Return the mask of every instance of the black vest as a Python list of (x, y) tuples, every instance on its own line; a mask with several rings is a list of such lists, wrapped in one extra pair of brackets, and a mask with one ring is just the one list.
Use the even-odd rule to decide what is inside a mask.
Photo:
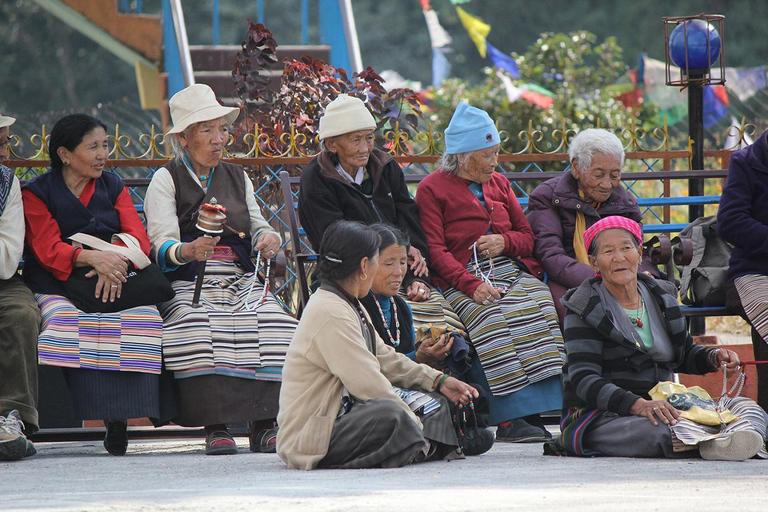
[[(100, 178), (96, 180), (94, 192), (87, 206), (83, 205), (77, 197), (67, 188), (60, 171), (51, 170), (25, 183), (24, 187), (45, 203), (52, 216), (57, 223), (61, 232), (61, 240), (66, 243), (71, 243), (68, 239), (72, 234), (85, 233), (109, 242), (113, 234), (122, 232), (118, 213), (114, 206), (124, 187), (122, 180), (114, 173), (104, 172)], [(32, 291), (39, 293), (65, 294), (60, 282), (40, 264), (27, 246), (25, 253), (24, 279)]]
[[(244, 239), (226, 229), (221, 235), (220, 245), (230, 246), (240, 259), (240, 264), (247, 272), (255, 269), (251, 260), (250, 216), (245, 198), (245, 178), (242, 167), (222, 162), (215, 167), (209, 179), (207, 192), (203, 191), (199, 184), (190, 174), (183, 162), (175, 159), (166, 166), (174, 183), (176, 208), (182, 242), (190, 242), (204, 234), (196, 226), (200, 206), (215, 197), (218, 203), (226, 207), (226, 224), (236, 230), (246, 234)], [(172, 281), (178, 280), (195, 281), (199, 262), (194, 261), (166, 274), (167, 278)]]

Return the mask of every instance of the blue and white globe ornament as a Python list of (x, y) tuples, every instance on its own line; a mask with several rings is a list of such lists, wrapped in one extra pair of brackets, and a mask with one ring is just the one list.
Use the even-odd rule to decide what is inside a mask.
[[(701, 19), (695, 19), (679, 24), (672, 32), (669, 38), (669, 55), (674, 64), (683, 69), (686, 69), (686, 35), (687, 37), (688, 59), (688, 70), (707, 70), (718, 60), (721, 49), (721, 41), (719, 33), (712, 25)], [(709, 34), (709, 52), (707, 52), (707, 44)]]

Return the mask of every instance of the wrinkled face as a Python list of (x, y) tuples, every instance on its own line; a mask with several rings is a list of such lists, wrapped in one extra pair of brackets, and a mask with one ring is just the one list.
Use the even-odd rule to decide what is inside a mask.
[(358, 168), (366, 166), (374, 147), (374, 134), (373, 130), (360, 130), (353, 132), (330, 138), (324, 142), (328, 150), (336, 154), (343, 168), (354, 177), (354, 174)]
[(9, 127), (0, 128), (0, 161), (5, 160), (8, 156), (8, 146), (11, 142), (9, 138), (10, 134)]
[(64, 147), (59, 147), (57, 151), (63, 162), (69, 162), (65, 166), (69, 171), (82, 178), (98, 179), (102, 173), (109, 154), (109, 147), (107, 135), (103, 128), (97, 127), (86, 134), (78, 146), (72, 152)]
[(501, 146), (497, 145), (492, 147), (471, 152), (463, 156), (459, 156), (459, 171), (458, 175), (463, 178), (481, 184), (490, 181), (498, 165), (499, 147)]
[(642, 246), (637, 246), (632, 234), (623, 229), (617, 228), (604, 231), (599, 234), (595, 242), (597, 246), (596, 256), (588, 257), (594, 270), (602, 275), (603, 280), (607, 283), (619, 286), (630, 284), (637, 281), (637, 274), (642, 255)]
[(572, 163), (572, 174), (578, 181), (580, 190), (582, 190), (587, 200), (591, 202), (603, 202), (608, 200), (613, 190), (620, 184), (621, 176), (620, 159), (618, 157), (601, 153), (595, 153), (592, 157), (591, 166), (587, 169), (582, 168), (577, 159), (574, 159)]
[(398, 294), (407, 270), (407, 256), (406, 247), (397, 244), (387, 247), (379, 252), (378, 270), (372, 286), (372, 292), (382, 295), (392, 297)]
[(206, 174), (210, 168), (217, 166), (221, 159), (223, 148), (229, 140), (229, 125), (224, 117), (215, 120), (198, 123), (192, 126), (179, 135), (180, 141), (185, 150), (191, 165), (200, 174)]

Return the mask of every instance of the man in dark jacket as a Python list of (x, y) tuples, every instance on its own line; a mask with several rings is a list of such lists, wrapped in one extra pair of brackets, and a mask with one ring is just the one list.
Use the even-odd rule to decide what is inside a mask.
[[(531, 193), (527, 210), (527, 217), (536, 236), (534, 255), (541, 263), (547, 275), (547, 283), (553, 296), (560, 321), (564, 320), (565, 310), (559, 300), (567, 290), (578, 286), (586, 279), (594, 276), (594, 270), (589, 266), (582, 238), (585, 230), (602, 218), (615, 215), (629, 218), (640, 223), (642, 218), (637, 202), (621, 184), (621, 171), (624, 161), (624, 150), (620, 140), (614, 134), (602, 129), (588, 129), (581, 132), (572, 140), (569, 150), (571, 169), (562, 175), (542, 183)], [(650, 263), (650, 259), (646, 255), (639, 270), (659, 277), (658, 269)]]
[(319, 134), (324, 150), (302, 170), (298, 208), (299, 218), (311, 245), (317, 252), (324, 232), (334, 222), (341, 219), (362, 222), (369, 225), (379, 222), (394, 225), (410, 238), (409, 267), (404, 283), (409, 300), (423, 301), (429, 298), (431, 292), (427, 275), (428, 253), (426, 238), (420, 226), (416, 204), (409, 194), (402, 171), (392, 156), (373, 147), (375, 121), (361, 100), (347, 95), (341, 95), (326, 107), (325, 115), (320, 119)]

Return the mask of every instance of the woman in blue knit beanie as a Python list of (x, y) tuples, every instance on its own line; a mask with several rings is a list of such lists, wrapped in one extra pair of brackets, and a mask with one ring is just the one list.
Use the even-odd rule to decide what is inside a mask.
[(420, 220), (428, 241), (433, 279), (466, 326), (478, 356), (468, 378), (485, 388), (490, 398), (490, 423), (498, 425), (497, 440), (509, 442), (538, 442), (550, 439), (551, 435), (543, 426), (539, 413), (561, 409), (562, 401), (560, 378), (564, 357), (562, 336), (552, 298), (546, 285), (540, 281), (542, 270), (537, 260), (532, 257), (534, 234), (506, 178), (497, 172), (500, 138), (493, 121), (485, 111), (460, 103), (445, 133), (446, 148), (439, 169), (420, 182), (417, 194)]

